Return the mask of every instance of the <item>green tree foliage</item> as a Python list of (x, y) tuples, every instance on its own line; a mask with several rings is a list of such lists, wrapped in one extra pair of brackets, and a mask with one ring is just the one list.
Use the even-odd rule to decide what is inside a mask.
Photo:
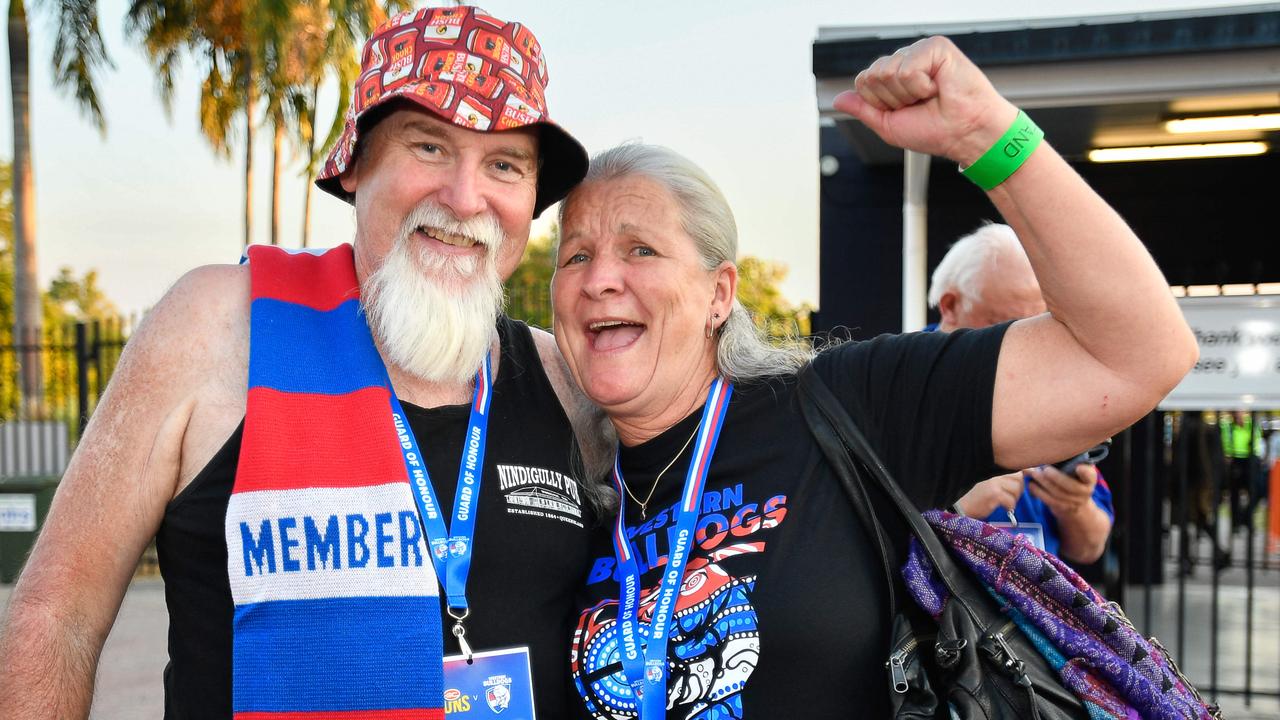
[[(773, 338), (803, 337), (809, 334), (809, 307), (805, 304), (793, 305), (780, 293), (779, 284), (786, 278), (787, 269), (779, 263), (746, 256), (739, 261), (738, 298), (751, 313), (757, 325)], [(550, 329), (552, 325), (552, 311), (550, 299), (550, 284), (555, 268), (555, 249), (558, 242), (559, 226), (552, 226), (550, 234), (529, 240), (523, 260), (506, 283), (508, 315), (535, 326)]]
[(781, 338), (807, 336), (810, 331), (809, 316), (811, 309), (807, 304), (793, 305), (782, 295), (779, 285), (786, 278), (787, 268), (782, 264), (745, 255), (738, 263), (739, 279), (737, 297), (750, 312), (757, 325), (770, 337)]
[(555, 249), (558, 242), (559, 228), (554, 224), (549, 235), (531, 239), (528, 244), (522, 261), (505, 284), (507, 296), (507, 312), (511, 317), (522, 320), (531, 325), (549, 330), (552, 326), (552, 311), (550, 299), (550, 283), (555, 267)]
[[(42, 294), (41, 363), (40, 399), (36, 402), (23, 402), (19, 377), (19, 352), (13, 338), (14, 304), (13, 204), (11, 164), (0, 161), (0, 421), (16, 417), (65, 419), (75, 425), (77, 381), (74, 357), (75, 322), (95, 323), (89, 332), (118, 345), (123, 343), (124, 326), (118, 317), (118, 311), (99, 286), (97, 271), (91, 269), (78, 278), (69, 267), (63, 267)], [(90, 380), (97, 388), (111, 374), (119, 351), (118, 347), (101, 354), (90, 372)]]
[(82, 277), (77, 278), (70, 267), (63, 266), (60, 270), (58, 276), (52, 279), (43, 299), (46, 326), (65, 326), (76, 322), (103, 321), (117, 317), (119, 313), (114, 304), (107, 298), (98, 285), (97, 270), (89, 270)]
[[(11, 258), (8, 264), (12, 269), (10, 317), (14, 326), (11, 336), (18, 332), (40, 334), (40, 313), (36, 273), (35, 185), (31, 144), (29, 20), (25, 0), (8, 0), (8, 36), (9, 86), (12, 109), (12, 168), (9, 187), (12, 194), (10, 230), (7, 243)], [(105, 134), (106, 123), (97, 97), (94, 74), (99, 68), (112, 66), (98, 28), (97, 0), (58, 0), (51, 3), (39, 3), (37, 9), (52, 14), (53, 44), (51, 60), (55, 87), (70, 92), (78, 108)], [(22, 368), (22, 382), (28, 396), (40, 395), (41, 359), (38, 353), (26, 353)]]
[(11, 344), (14, 325), (14, 265), (13, 250), (14, 206), (12, 187), (12, 165), (3, 161), (0, 165), (0, 344)]

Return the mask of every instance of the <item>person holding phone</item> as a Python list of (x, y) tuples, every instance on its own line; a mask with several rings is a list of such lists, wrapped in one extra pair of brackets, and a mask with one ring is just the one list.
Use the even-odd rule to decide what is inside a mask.
[[(954, 505), (955, 509), (970, 517), (981, 518), (992, 524), (1028, 536), (1042, 548), (1073, 563), (1090, 564), (1103, 554), (1115, 518), (1110, 489), (1093, 463), (1082, 462), (1070, 467), (1041, 466), (990, 478), (977, 484)], [(1044, 313), (1047, 309), (1032, 267), (1014, 231), (1008, 225), (989, 223), (955, 242), (932, 275), (929, 303), (941, 313), (940, 323), (929, 328), (944, 332), (965, 328), (980, 328)]]

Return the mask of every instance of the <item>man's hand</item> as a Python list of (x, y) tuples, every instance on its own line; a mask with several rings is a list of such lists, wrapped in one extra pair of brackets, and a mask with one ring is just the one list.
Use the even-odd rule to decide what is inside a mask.
[(996, 476), (975, 485), (969, 492), (956, 502), (956, 507), (967, 516), (979, 519), (986, 519), (998, 506), (1010, 511), (1014, 508), (1024, 489), (1024, 481), (1020, 472)]
[(1066, 475), (1052, 466), (1031, 469), (1026, 471), (1032, 481), (1029, 486), (1032, 495), (1042, 500), (1057, 520), (1060, 541), (1059, 554), (1069, 561), (1086, 564), (1095, 562), (1105, 550), (1112, 523), (1111, 518), (1093, 499), (1093, 493), (1098, 480), (1097, 466), (1081, 463), (1072, 475)]
[(972, 164), (1005, 133), (1017, 115), (1017, 109), (997, 92), (983, 73), (946, 37), (929, 37), (877, 60), (854, 79), (854, 90), (842, 93), (833, 100), (834, 108), (857, 118), (889, 144), (909, 150), (946, 157), (964, 166)]
[(1052, 466), (1028, 469), (1024, 472), (1031, 478), (1030, 491), (1033, 496), (1041, 500), (1059, 520), (1067, 519), (1093, 507), (1092, 497), (1097, 481), (1097, 470), (1094, 465), (1082, 464), (1077, 466), (1074, 476), (1068, 476)]

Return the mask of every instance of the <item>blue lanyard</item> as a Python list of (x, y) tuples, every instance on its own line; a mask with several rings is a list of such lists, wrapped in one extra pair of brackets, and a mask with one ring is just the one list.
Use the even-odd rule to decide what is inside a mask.
[(456, 621), (453, 632), (465, 654), (470, 655), (471, 651), (465, 640), (462, 622), (470, 612), (466, 597), (466, 585), (472, 558), (472, 549), (487, 438), (487, 428), (492, 397), (490, 357), (486, 353), (481, 370), (477, 374), (467, 433), (465, 437), (455, 493), (454, 510), (450, 527), (445, 526), (424, 458), (397, 396), (391, 391), (392, 417), (425, 533), (436, 574), (445, 588), (449, 614)]
[[(681, 501), (676, 509), (675, 529), (666, 568), (652, 615), (647, 641), (642, 636), (639, 618), (640, 574), (634, 552), (626, 535), (623, 512), (618, 513), (614, 537), (614, 547), (620, 574), (620, 604), (618, 623), (624, 677), (640, 702), (639, 720), (657, 720), (666, 716), (668, 678), (667, 651), (670, 622), (692, 544), (702, 492), (734, 387), (722, 378), (716, 378), (709, 390), (699, 427), (694, 452), (687, 472)], [(613, 475), (619, 496), (625, 497), (621, 470), (616, 460)]]

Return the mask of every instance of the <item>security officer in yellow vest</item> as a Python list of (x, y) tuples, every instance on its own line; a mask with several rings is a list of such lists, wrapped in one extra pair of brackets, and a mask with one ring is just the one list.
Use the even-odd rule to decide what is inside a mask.
[(1258, 503), (1265, 493), (1263, 474), (1261, 469), (1260, 456), (1264, 453), (1260, 427), (1256, 426), (1251, 413), (1240, 411), (1219, 413), (1219, 423), (1224, 453), (1228, 462), (1227, 485), (1233, 529), (1243, 529), (1253, 515)]

